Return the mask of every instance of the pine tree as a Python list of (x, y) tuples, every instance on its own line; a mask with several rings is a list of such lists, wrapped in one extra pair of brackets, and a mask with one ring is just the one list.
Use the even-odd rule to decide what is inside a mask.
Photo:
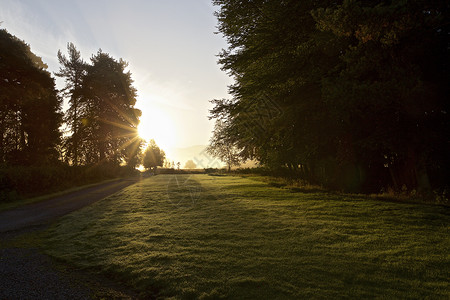
[(73, 165), (77, 166), (80, 162), (80, 156), (82, 156), (83, 142), (83, 121), (85, 118), (86, 108), (80, 100), (82, 84), (88, 65), (83, 60), (79, 51), (78, 51), (73, 43), (67, 43), (68, 58), (59, 51), (57, 55), (59, 62), (61, 65), (59, 72), (54, 74), (65, 79), (66, 84), (62, 92), (63, 96), (69, 99), (70, 106), (65, 113), (65, 119), (66, 125), (71, 134), (65, 139), (66, 156), (71, 160)]
[(86, 74), (83, 78), (81, 96), (81, 103), (86, 109), (84, 122), (87, 134), (87, 138), (91, 143), (90, 155), (88, 162), (95, 163), (108, 161), (118, 163), (125, 159), (126, 153), (132, 153), (125, 151), (131, 144), (136, 145), (136, 141), (140, 140), (137, 129), (141, 112), (140, 110), (135, 108), (136, 98), (136, 90), (132, 85), (131, 73), (125, 71), (127, 64), (124, 60), (117, 61), (109, 55), (100, 51), (90, 59), (92, 64), (88, 66)]

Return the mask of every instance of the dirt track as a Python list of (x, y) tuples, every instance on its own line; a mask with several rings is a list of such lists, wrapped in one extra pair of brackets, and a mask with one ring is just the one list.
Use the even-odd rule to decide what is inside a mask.
[(21, 229), (30, 226), (45, 224), (61, 216), (91, 204), (108, 196), (113, 194), (126, 187), (139, 181), (141, 179), (135, 176), (134, 178), (120, 179), (110, 182), (105, 183), (68, 194), (45, 201), (31, 204), (7, 211), (0, 212), (0, 233), (10, 231)]

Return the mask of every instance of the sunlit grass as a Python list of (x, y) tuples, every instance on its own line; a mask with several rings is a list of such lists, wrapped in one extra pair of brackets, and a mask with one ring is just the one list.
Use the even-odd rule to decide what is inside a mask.
[(106, 274), (141, 292), (143, 296), (155, 296), (183, 298), (249, 298), (258, 299), (366, 297), (399, 298), (448, 297), (450, 260), (449, 215), (446, 207), (390, 203), (362, 197), (341, 196), (323, 193), (296, 193), (248, 179), (228, 176), (184, 175), (159, 175), (144, 180), (108, 198), (67, 216), (48, 230), (43, 244), (50, 255), (95, 272)]

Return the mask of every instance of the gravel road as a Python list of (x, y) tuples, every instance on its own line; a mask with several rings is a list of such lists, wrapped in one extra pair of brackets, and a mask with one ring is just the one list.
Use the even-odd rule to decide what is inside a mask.
[(44, 224), (52, 221), (61, 216), (86, 206), (117, 192), (126, 187), (139, 181), (138, 176), (133, 178), (121, 179), (101, 184), (58, 197), (49, 200), (31, 204), (7, 211), (0, 212), (0, 233), (23, 228), (34, 225)]
[(75, 286), (73, 282), (67, 277), (55, 270), (49, 257), (41, 254), (35, 249), (9, 248), (11, 249), (0, 249), (0, 299), (90, 299), (91, 292), (88, 288), (81, 286)]
[(122, 179), (102, 184), (49, 200), (28, 205), (8, 211), (0, 212), (0, 299), (137, 299), (137, 294), (100, 275), (77, 269), (54, 260), (37, 249), (16, 248), (12, 242), (23, 234), (43, 230), (53, 221), (59, 217), (88, 205), (139, 181), (138, 177), (128, 179)]

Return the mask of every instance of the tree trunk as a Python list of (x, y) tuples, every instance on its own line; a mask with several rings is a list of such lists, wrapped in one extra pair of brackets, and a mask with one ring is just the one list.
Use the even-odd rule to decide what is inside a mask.
[(99, 143), (99, 162), (104, 162), (106, 157), (106, 153), (105, 155), (106, 149), (105, 142), (101, 141)]
[(398, 182), (396, 176), (394, 172), (393, 167), (389, 166), (388, 168), (389, 170), (389, 174), (390, 172), (392, 182), (394, 186), (394, 190), (398, 190)]
[(78, 126), (77, 107), (77, 101), (75, 98), (74, 103), (74, 112), (73, 129), (73, 149), (74, 159), (73, 163), (75, 167), (76, 166), (78, 165), (78, 137), (79, 139), (78, 132)]
[(417, 187), (419, 191), (427, 191), (431, 190), (431, 186), (426, 166), (424, 159), (420, 159), (416, 164), (415, 169), (416, 178), (417, 182)]

